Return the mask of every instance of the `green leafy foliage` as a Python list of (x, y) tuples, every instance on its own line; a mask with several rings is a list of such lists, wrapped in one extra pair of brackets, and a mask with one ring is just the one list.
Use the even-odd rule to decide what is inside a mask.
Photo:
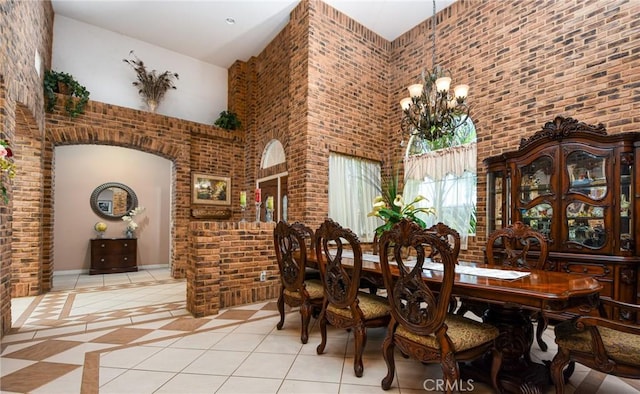
[(43, 86), (45, 101), (45, 110), (50, 113), (54, 110), (57, 100), (57, 94), (63, 94), (67, 96), (64, 106), (67, 113), (72, 117), (76, 117), (83, 113), (89, 99), (90, 92), (78, 82), (70, 74), (62, 72), (57, 72), (53, 70), (47, 70), (44, 77)]
[(235, 130), (241, 128), (241, 123), (237, 116), (234, 112), (228, 111), (222, 111), (219, 116), (219, 117), (214, 123), (214, 125), (227, 130)]

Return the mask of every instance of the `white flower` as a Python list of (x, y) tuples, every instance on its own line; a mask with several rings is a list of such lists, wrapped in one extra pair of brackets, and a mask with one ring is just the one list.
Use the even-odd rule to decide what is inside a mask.
[(133, 218), (137, 215), (140, 214), (145, 211), (145, 208), (139, 206), (130, 211), (129, 214), (122, 217), (122, 220), (126, 222), (127, 223), (126, 228), (129, 230), (133, 231), (137, 229), (139, 225), (135, 222)]

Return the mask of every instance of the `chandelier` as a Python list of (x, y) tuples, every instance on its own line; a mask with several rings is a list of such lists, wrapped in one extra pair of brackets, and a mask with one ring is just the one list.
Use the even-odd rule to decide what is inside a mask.
[(455, 86), (452, 93), (450, 89), (452, 77), (450, 72), (436, 64), (436, 6), (434, 0), (432, 21), (433, 31), (432, 37), (433, 45), (432, 64), (434, 65), (432, 71), (426, 71), (422, 73), (421, 83), (408, 86), (409, 96), (399, 102), (404, 114), (401, 124), (402, 131), (413, 136), (417, 136), (423, 140), (432, 141), (447, 136), (453, 136), (457, 128), (466, 123), (469, 113), (469, 107), (466, 102), (469, 86), (463, 84)]

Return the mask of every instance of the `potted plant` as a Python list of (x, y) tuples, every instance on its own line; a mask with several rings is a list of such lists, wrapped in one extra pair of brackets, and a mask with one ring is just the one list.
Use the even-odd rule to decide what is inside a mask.
[(227, 130), (235, 130), (241, 128), (241, 123), (237, 116), (234, 112), (228, 111), (222, 111), (219, 116), (219, 117), (214, 123), (214, 125)]
[(83, 86), (76, 81), (74, 77), (67, 73), (50, 70), (46, 70), (44, 78), (43, 85), (46, 102), (45, 110), (50, 113), (54, 110), (57, 100), (57, 94), (62, 94), (67, 96), (65, 103), (65, 110), (72, 118), (84, 113), (84, 109), (88, 103), (90, 92)]
[(135, 70), (138, 80), (131, 83), (138, 88), (138, 92), (144, 99), (150, 112), (154, 112), (166, 93), (170, 89), (177, 89), (173, 81), (179, 79), (179, 74), (169, 71), (165, 71), (159, 74), (156, 70), (148, 71), (143, 61), (136, 57), (133, 51), (129, 51), (133, 59), (123, 59), (123, 61), (131, 66)]

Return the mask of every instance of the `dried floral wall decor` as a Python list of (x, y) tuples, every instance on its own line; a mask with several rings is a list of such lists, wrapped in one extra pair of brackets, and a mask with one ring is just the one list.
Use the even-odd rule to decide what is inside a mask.
[(131, 83), (138, 88), (138, 92), (142, 97), (147, 105), (150, 112), (154, 112), (166, 93), (170, 89), (176, 89), (174, 81), (179, 79), (179, 74), (169, 71), (165, 71), (161, 73), (154, 69), (149, 72), (143, 61), (136, 57), (133, 50), (128, 53), (133, 59), (123, 59), (123, 61), (131, 66), (137, 74), (137, 80)]

